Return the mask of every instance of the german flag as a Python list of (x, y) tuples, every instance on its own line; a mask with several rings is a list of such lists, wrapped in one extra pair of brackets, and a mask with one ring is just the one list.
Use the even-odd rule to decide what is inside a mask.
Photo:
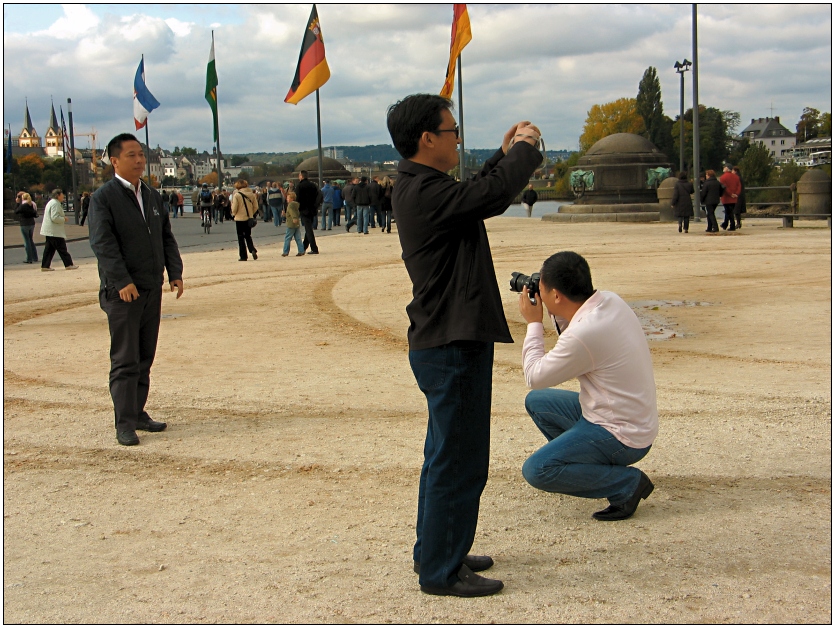
[(325, 56), (325, 50), (316, 5), (314, 4), (310, 16), (308, 26), (303, 39), (298, 63), (294, 79), (285, 99), (286, 103), (296, 104), (326, 83), (330, 76), (330, 71)]
[(456, 61), (465, 46), (471, 41), (472, 37), (469, 17), (466, 4), (454, 4), (454, 16), (451, 34), (450, 56), (446, 80), (440, 94), (443, 98), (451, 98), (454, 86)]

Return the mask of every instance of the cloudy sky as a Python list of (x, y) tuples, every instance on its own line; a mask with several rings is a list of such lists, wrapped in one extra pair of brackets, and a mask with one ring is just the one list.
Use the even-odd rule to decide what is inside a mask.
[[(25, 96), (37, 131), (43, 136), (48, 122), (50, 95), (57, 106), (72, 97), (77, 134), (97, 128), (100, 146), (118, 132), (133, 131), (132, 83), (141, 55), (145, 54), (147, 86), (162, 105), (149, 116), (151, 145), (212, 148), (211, 112), (204, 98), (206, 65), (214, 29), (219, 85), (221, 148), (224, 153), (308, 150), (316, 146), (316, 114), (313, 94), (296, 106), (283, 103), (293, 77), (311, 5), (155, 4), (44, 5), (4, 4), (4, 122), (16, 135), (22, 127)], [(679, 77), (672, 68), (675, 60), (692, 59), (691, 5), (497, 5), (468, 5), (474, 39), (463, 52), (466, 146), (474, 148), (497, 147), (506, 128), (522, 118), (539, 124), (549, 149), (575, 149), (590, 106), (634, 95), (645, 68), (658, 68), (666, 114), (675, 117), (679, 109)], [(414, 92), (438, 92), (443, 84), (448, 59), (452, 8), (451, 4), (318, 4), (331, 78), (321, 90), (323, 145), (359, 145), (391, 143), (385, 125), (385, 108), (400, 98)], [(831, 112), (831, 9), (829, 5), (776, 4), (704, 5), (699, 5), (700, 103), (740, 112), (743, 122), (774, 114), (792, 131), (805, 105)], [(692, 80), (688, 72), (685, 85), (685, 108), (692, 106)], [(89, 146), (87, 138), (79, 138), (78, 147)]]

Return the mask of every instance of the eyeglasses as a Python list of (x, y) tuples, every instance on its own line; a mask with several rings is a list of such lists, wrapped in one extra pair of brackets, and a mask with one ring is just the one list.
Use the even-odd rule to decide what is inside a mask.
[(455, 138), (458, 139), (459, 137), (460, 130), (458, 126), (457, 125), (452, 129), (439, 129), (432, 132), (435, 134), (437, 134), (445, 132), (450, 132), (455, 134)]

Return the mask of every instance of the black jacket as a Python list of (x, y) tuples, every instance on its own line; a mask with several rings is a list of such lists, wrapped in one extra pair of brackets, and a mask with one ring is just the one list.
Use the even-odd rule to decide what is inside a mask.
[(676, 181), (671, 203), (674, 210), (674, 216), (678, 218), (689, 217), (693, 217), (693, 205), (691, 196), (694, 192), (694, 187), (690, 181), (680, 179)]
[(89, 212), (89, 239), (90, 245), (97, 258), (102, 288), (111, 287), (120, 290), (132, 283), (139, 289), (157, 289), (164, 281), (163, 271), (167, 269), (169, 281), (182, 279), (183, 265), (175, 238), (172, 233), (168, 213), (162, 207), (161, 197), (158, 192), (141, 183), (142, 196), (145, 212), (145, 220), (141, 214), (139, 205), (133, 193), (114, 177), (92, 195)]
[(368, 184), (360, 182), (353, 187), (353, 201), (356, 206), (371, 206), (371, 199), (370, 188)]
[(370, 201), (370, 205), (373, 206), (378, 207), (381, 203), (383, 191), (379, 183), (371, 179), (368, 184), (369, 195)]
[(317, 207), (317, 198), (319, 193), (319, 189), (313, 182), (308, 179), (302, 179), (296, 184), (295, 189), (297, 196), (297, 200), (299, 203), (299, 213), (311, 217), (316, 215)]
[(706, 180), (702, 186), (701, 191), (701, 202), (706, 205), (710, 205), (715, 206), (719, 204), (722, 196), (722, 185), (714, 176)]
[(527, 142), (512, 146), (507, 156), (500, 150), (488, 160), (475, 179), (459, 182), (442, 172), (406, 159), (399, 161), (397, 182), (393, 189), (392, 203), (402, 249), (402, 257), (413, 285), (413, 299), (406, 309), (411, 323), (408, 331), (409, 349), (417, 350), (435, 347), (461, 340), (492, 342), (513, 342), (505, 317), (484, 222), (488, 218), (502, 214), (526, 185), (534, 171), (542, 163), (542, 155)]
[(14, 211), (19, 217), (19, 222), (20, 226), (34, 226), (37, 215), (37, 209), (31, 204), (27, 202), (18, 204)]
[(533, 206), (538, 199), (538, 195), (534, 189), (528, 189), (523, 193), (522, 198), (522, 202), (527, 204)]

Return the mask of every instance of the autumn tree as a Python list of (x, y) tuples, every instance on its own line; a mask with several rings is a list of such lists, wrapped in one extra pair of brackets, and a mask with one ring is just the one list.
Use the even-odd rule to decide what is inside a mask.
[(645, 127), (643, 119), (637, 110), (636, 98), (622, 98), (602, 105), (595, 105), (589, 110), (580, 140), (580, 149), (584, 153), (599, 140), (616, 133), (624, 133), (643, 134)]
[(200, 185), (201, 184), (205, 183), (211, 187), (217, 187), (218, 183), (218, 175), (216, 169), (214, 171), (203, 177), (199, 181)]
[(33, 152), (16, 160), (17, 161), (19, 177), (20, 177), (23, 185), (28, 186), (39, 184), (41, 180), (41, 175), (45, 166), (43, 159), (38, 155)]

